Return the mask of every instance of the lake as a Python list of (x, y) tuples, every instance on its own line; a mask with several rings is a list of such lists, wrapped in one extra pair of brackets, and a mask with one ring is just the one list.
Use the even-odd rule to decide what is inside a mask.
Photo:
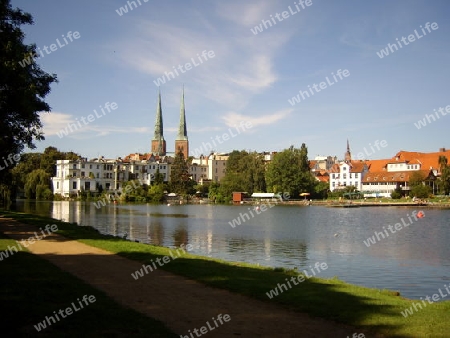
[[(399, 291), (403, 297), (415, 299), (436, 293), (446, 284), (450, 284), (450, 210), (406, 207), (329, 208), (320, 206), (293, 206), (271, 205), (255, 210), (255, 206), (207, 205), (186, 205), (112, 204), (97, 209), (92, 202), (70, 202), (66, 201), (44, 202), (19, 200), (17, 204), (17, 210), (77, 223), (82, 226), (91, 226), (103, 233), (151, 244), (170, 247), (178, 247), (182, 244), (192, 244), (194, 248), (190, 253), (232, 261), (248, 262), (266, 266), (306, 269), (318, 262), (326, 262), (329, 268), (321, 272), (316, 277), (330, 278), (335, 276), (347, 282), (364, 286)], [(425, 217), (414, 219), (411, 214), (414, 210), (423, 211)], [(373, 236), (371, 244), (366, 240)]]

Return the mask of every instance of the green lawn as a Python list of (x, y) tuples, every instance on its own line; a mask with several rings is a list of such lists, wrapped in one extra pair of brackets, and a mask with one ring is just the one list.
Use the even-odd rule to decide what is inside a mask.
[[(325, 279), (311, 278), (271, 299), (265, 294), (281, 283), (285, 283), (285, 279), (298, 274), (292, 270), (265, 268), (243, 263), (234, 263), (187, 254), (159, 268), (199, 281), (208, 285), (229, 290), (269, 302), (277, 303), (285, 307), (312, 315), (367, 329), (391, 337), (448, 337), (450, 330), (450, 300), (429, 305), (405, 319), (400, 312), (418, 302), (405, 299), (390, 291), (365, 288), (345, 283), (337, 279)], [(47, 218), (17, 213), (5, 213), (7, 217), (12, 217), (22, 222), (41, 226), (49, 223), (58, 225), (59, 233), (87, 244), (110, 251), (131, 259), (146, 263), (169, 254), (170, 249), (132, 242), (101, 235), (90, 227), (81, 227)]]

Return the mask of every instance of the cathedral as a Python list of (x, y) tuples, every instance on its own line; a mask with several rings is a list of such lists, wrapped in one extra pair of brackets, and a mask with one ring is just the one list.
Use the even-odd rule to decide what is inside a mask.
[[(151, 151), (154, 155), (163, 156), (167, 155), (166, 146), (166, 142), (164, 138), (163, 131), (163, 122), (161, 102), (161, 94), (159, 90), (158, 95), (158, 99), (156, 113), (156, 119), (154, 132), (154, 136), (151, 142)], [(177, 136), (175, 140), (175, 148), (174, 150), (175, 156), (180, 150), (183, 154), (185, 159), (187, 159), (189, 155), (189, 143), (187, 133), (186, 119), (185, 112), (184, 91), (184, 87), (182, 91), (180, 110), (180, 118), (178, 131)]]

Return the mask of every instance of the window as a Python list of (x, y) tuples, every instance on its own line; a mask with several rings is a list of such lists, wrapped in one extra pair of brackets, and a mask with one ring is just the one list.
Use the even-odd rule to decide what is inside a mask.
[(85, 164), (83, 163), (81, 166), (82, 170), (83, 169), (85, 168)]
[(351, 180), (352, 176), (352, 173), (349, 173), (349, 177)]
[(81, 177), (85, 177), (85, 172), (83, 172), (85, 171), (81, 172)]
[(343, 177), (343, 179), (346, 179), (346, 174), (344, 172)]
[(89, 167), (89, 169), (92, 169), (92, 164), (90, 164)]
[(90, 189), (90, 182), (85, 182), (85, 190), (89, 191)]
[(99, 178), (99, 173), (96, 173), (96, 178)]
[(57, 189), (59, 189), (59, 182), (57, 182)]
[(76, 164), (73, 164), (73, 169), (76, 169)]
[(77, 182), (71, 182), (73, 183), (72, 186), (73, 189), (77, 189)]
[(99, 169), (99, 167), (101, 166), (97, 165), (97, 169)]
[(106, 190), (109, 190), (110, 188), (110, 183), (109, 182), (105, 184), (106, 186)]

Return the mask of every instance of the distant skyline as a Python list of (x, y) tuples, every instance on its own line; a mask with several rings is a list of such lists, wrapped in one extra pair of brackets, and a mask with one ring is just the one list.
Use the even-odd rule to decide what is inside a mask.
[[(46, 100), (52, 108), (52, 113), (41, 113), (46, 141), (36, 142), (38, 152), (51, 145), (63, 151), (73, 151), (89, 158), (100, 156), (114, 158), (136, 152), (150, 152), (155, 122), (158, 88), (161, 92), (165, 136), (168, 153), (173, 151), (178, 128), (181, 92), (184, 84), (186, 116), (190, 149), (204, 149), (206, 143), (219, 139), (231, 129), (248, 122), (251, 126), (238, 135), (215, 144), (217, 153), (235, 150), (276, 151), (306, 143), (310, 160), (318, 155), (344, 157), (348, 138), (353, 158), (359, 153), (371, 152), (369, 159), (392, 158), (399, 150), (435, 152), (444, 147), (449, 148), (450, 100), (448, 89), (450, 50), (450, 29), (447, 16), (450, 11), (449, 1), (364, 1), (346, 0), (338, 2), (329, 0), (291, 1), (218, 1), (202, 2), (195, 0), (165, 2), (110, 0), (68, 2), (12, 0), (10, 4), (32, 14), (35, 24), (21, 27), (26, 34), (25, 43), (35, 43), (38, 48), (38, 62), (44, 71), (57, 74), (59, 82), (52, 85), (52, 91)], [(78, 123), (82, 127), (61, 137), (57, 134), (70, 123)], [(100, 117), (95, 114), (108, 104), (116, 103), (117, 108)], [(369, 151), (376, 144), (385, 144), (374, 152)], [(98, 117), (80, 124), (90, 115)]]

